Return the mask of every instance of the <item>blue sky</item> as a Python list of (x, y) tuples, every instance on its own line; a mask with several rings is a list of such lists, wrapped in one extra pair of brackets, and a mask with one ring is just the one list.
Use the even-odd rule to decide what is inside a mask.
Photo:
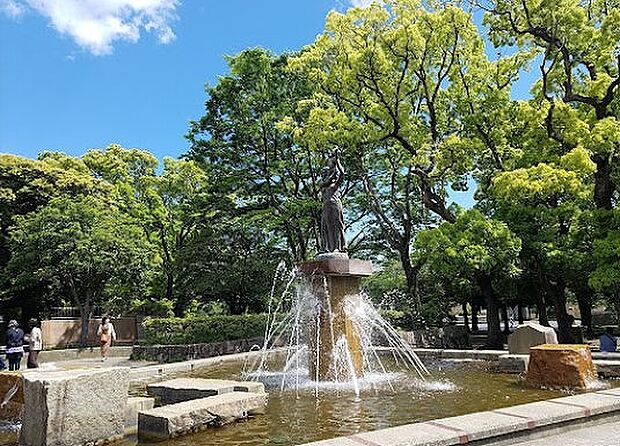
[[(214, 83), (227, 69), (223, 55), (231, 55), (249, 47), (262, 46), (277, 52), (297, 49), (311, 42), (322, 31), (326, 14), (332, 9), (344, 10), (348, 7), (368, 0), (176, 0), (0, 0), (0, 152), (35, 157), (43, 150), (59, 150), (77, 156), (92, 148), (102, 148), (111, 143), (149, 150), (157, 156), (177, 156), (188, 151), (184, 137), (190, 120), (201, 117), (205, 100), (204, 83)], [(516, 96), (527, 96), (527, 80), (516, 88)], [(468, 202), (471, 191), (460, 198)]]
[[(248, 47), (262, 46), (277, 52), (297, 49), (310, 42), (322, 31), (325, 16), (330, 9), (346, 7), (340, 0), (228, 0), (224, 2), (206, 0), (0, 0), (0, 139), (0, 152), (35, 157), (41, 150), (59, 150), (74, 155), (82, 154), (88, 149), (113, 143), (146, 149), (160, 157), (180, 155), (188, 149), (184, 138), (189, 120), (201, 117), (205, 100), (204, 83), (215, 82), (218, 75), (227, 72), (223, 55), (236, 53)], [(79, 10), (85, 2), (100, 7), (109, 3), (109, 8), (97, 12)], [(61, 1), (69, 5), (63, 12), (56, 9)], [(117, 9), (117, 4), (125, 4), (125, 9)]]

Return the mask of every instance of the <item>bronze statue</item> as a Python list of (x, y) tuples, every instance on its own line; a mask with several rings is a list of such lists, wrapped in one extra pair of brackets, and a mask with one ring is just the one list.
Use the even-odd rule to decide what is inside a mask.
[(322, 173), (322, 182), (321, 187), (323, 202), (323, 209), (321, 219), (321, 248), (322, 252), (346, 252), (347, 248), (344, 231), (343, 207), (339, 190), (344, 180), (345, 171), (339, 159), (337, 151), (329, 159)]

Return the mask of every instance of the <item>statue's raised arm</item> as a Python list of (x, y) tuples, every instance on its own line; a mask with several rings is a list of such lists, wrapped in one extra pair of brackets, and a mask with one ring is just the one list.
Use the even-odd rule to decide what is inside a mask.
[(344, 181), (345, 175), (344, 169), (337, 153), (336, 153), (329, 158), (326, 166), (323, 171), (322, 186), (323, 208), (321, 220), (321, 248), (322, 252), (346, 252), (347, 248), (344, 233), (343, 207), (339, 190)]

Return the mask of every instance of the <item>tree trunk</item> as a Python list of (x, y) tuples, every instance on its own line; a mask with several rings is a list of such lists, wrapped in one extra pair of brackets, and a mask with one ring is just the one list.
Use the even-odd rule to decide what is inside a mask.
[(478, 319), (479, 305), (476, 303), (472, 302), (472, 312), (471, 314), (472, 326), (471, 328), (472, 332), (479, 332)]
[(597, 168), (594, 174), (594, 199), (597, 209), (613, 210), (613, 195), (616, 187), (611, 178), (611, 169), (608, 157), (600, 155), (594, 155), (592, 159), (595, 163)]
[(500, 326), (499, 309), (497, 301), (493, 290), (490, 276), (486, 274), (479, 276), (478, 281), (481, 293), (485, 299), (487, 308), (487, 324), (488, 330), (486, 347), (499, 349), (503, 348), (503, 340)]
[(419, 269), (414, 266), (411, 261), (408, 245), (406, 247), (402, 247), (399, 250), (399, 254), (401, 262), (405, 275), (406, 280), (407, 292), (414, 300), (415, 312), (421, 312), (421, 306), (417, 290), (417, 278)]
[(547, 310), (546, 303), (543, 294), (539, 292), (537, 299), (536, 305), (538, 313), (539, 324), (545, 326), (549, 326)]
[(519, 302), (517, 306), (518, 316), (518, 324), (521, 325), (524, 323), (523, 308), (523, 306)]
[(464, 324), (465, 327), (467, 332), (469, 332), (469, 323), (468, 316), (467, 303), (466, 301), (462, 303), (462, 307)]
[(503, 304), (501, 307), (502, 316), (504, 321), (504, 332), (506, 335), (510, 334), (510, 327), (507, 304)]
[(80, 337), (79, 344), (80, 348), (84, 348), (88, 346), (89, 323), (92, 315), (92, 306), (88, 305), (80, 305), (79, 307), (81, 323)]
[(170, 300), (171, 301), (173, 300), (174, 284), (174, 275), (172, 271), (168, 270), (166, 272), (166, 299)]
[(561, 280), (556, 284), (552, 284), (550, 288), (556, 314), (556, 317), (558, 325), (558, 341), (561, 343), (566, 343), (570, 344), (575, 342), (572, 330), (572, 326), (574, 319), (566, 310), (566, 297), (565, 288), (563, 282)]
[(576, 294), (581, 317), (581, 325), (586, 328), (586, 336), (593, 337), (594, 335), (592, 328), (592, 303), (593, 293), (589, 288), (585, 288)]

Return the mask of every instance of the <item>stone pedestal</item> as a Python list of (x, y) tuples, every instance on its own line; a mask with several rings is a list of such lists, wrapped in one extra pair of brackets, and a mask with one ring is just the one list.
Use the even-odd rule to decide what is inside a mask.
[(526, 380), (529, 385), (537, 387), (562, 388), (585, 388), (598, 377), (593, 363), (590, 349), (588, 345), (556, 344), (545, 344), (531, 348)]
[[(355, 306), (360, 304), (360, 278), (372, 275), (372, 263), (356, 259), (348, 259), (344, 253), (321, 254), (316, 261), (303, 263), (299, 266), (317, 300), (317, 312), (309, 328), (309, 364), (310, 378), (322, 381), (345, 381), (352, 378), (352, 373), (359, 377), (363, 376), (363, 351), (360, 336), (353, 322), (347, 314), (347, 310), (351, 311)], [(340, 360), (344, 364), (337, 364)]]
[(519, 326), (508, 338), (508, 349), (510, 354), (528, 354), (531, 347), (544, 344), (558, 344), (557, 336), (553, 328), (540, 325), (536, 323), (527, 323)]

